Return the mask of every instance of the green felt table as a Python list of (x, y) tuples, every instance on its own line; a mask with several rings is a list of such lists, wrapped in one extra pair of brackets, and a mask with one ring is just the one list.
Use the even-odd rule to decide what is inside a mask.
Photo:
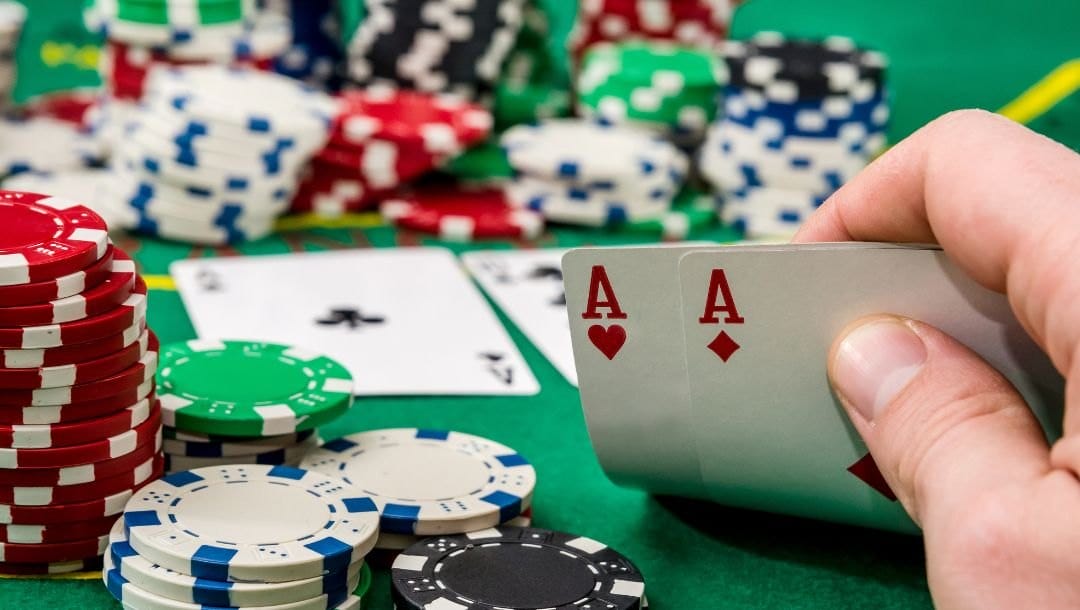
[[(590, 444), (577, 392), (500, 311), (499, 315), (542, 385), (541, 393), (530, 397), (393, 397), (359, 398), (346, 416), (321, 430), (324, 438), (380, 427), (421, 427), (454, 429), (490, 437), (518, 449), (536, 465), (539, 481), (534, 500), (536, 526), (565, 530), (602, 540), (631, 557), (645, 574), (652, 608), (810, 608), (872, 605), (882, 608), (911, 608), (929, 605), (919, 539), (720, 507), (711, 504), (651, 496), (641, 491), (617, 487), (603, 475)], [(178, 294), (167, 286), (167, 267), (172, 260), (213, 255), (252, 255), (341, 248), (429, 245), (453, 248), (560, 246), (650, 242), (653, 236), (621, 232), (559, 229), (550, 232), (535, 243), (488, 242), (470, 246), (451, 244), (381, 226), (352, 229), (310, 229), (285, 233), (229, 251), (215, 252), (146, 239), (124, 238), (118, 243), (133, 254), (151, 283), (149, 321), (163, 342), (191, 339), (195, 334)], [(4, 608), (36, 609), (81, 606), (92, 608), (113, 608), (110, 596), (98, 580), (0, 580), (0, 599)], [(388, 570), (377, 570), (369, 608), (390, 609)], [(728, 241), (738, 237), (731, 230), (718, 226), (692, 233), (691, 239)], [(641, 434), (664, 434), (665, 430), (643, 430)]]
[[(488, 436), (517, 448), (535, 463), (540, 479), (534, 502), (536, 525), (566, 530), (601, 540), (629, 555), (645, 573), (653, 609), (746, 608), (921, 608), (929, 605), (920, 539), (672, 499), (657, 499), (641, 491), (616, 487), (604, 476), (591, 449), (577, 393), (522, 334), (500, 314), (543, 387), (539, 395), (523, 398), (363, 398), (346, 417), (321, 431), (326, 438), (361, 429), (394, 426), (446, 427)], [(976, 11), (968, 0), (915, 3), (906, 0), (806, 2), (802, 0), (753, 0), (740, 9), (732, 30), (736, 38), (765, 28), (803, 35), (844, 34), (889, 53), (894, 112), (889, 137), (894, 141), (946, 110), (962, 107), (1000, 108), (1063, 62), (1078, 55), (1074, 24), (1080, 21), (1080, 4), (1072, 0), (1045, 0), (1027, 4), (998, 0), (979, 3)], [(163, 341), (190, 339), (195, 334), (178, 296), (162, 278), (172, 260), (234, 253), (250, 255), (336, 248), (439, 244), (381, 226), (355, 229), (317, 229), (285, 234), (227, 252), (204, 251), (181, 245), (131, 239), (123, 243), (154, 281), (150, 296), (150, 322)], [(39, 92), (95, 83), (96, 44), (77, 24), (79, 0), (26, 0), (32, 17), (18, 57), (21, 69), (17, 98), (22, 99)], [(0, 580), (0, 608), (116, 608), (98, 579)], [(1036, 119), (1034, 127), (1080, 149), (1080, 124), (1074, 112), (1080, 98), (1074, 95), (1063, 106)], [(648, 242), (650, 236), (557, 229), (529, 247)], [(566, 0), (539, 0), (552, 14), (554, 49), (569, 30), (576, 2)], [(388, 573), (378, 570), (368, 608), (390, 609)], [(735, 237), (731, 231), (716, 227), (691, 237), (724, 241)], [(494, 242), (483, 247), (519, 247), (525, 244)]]

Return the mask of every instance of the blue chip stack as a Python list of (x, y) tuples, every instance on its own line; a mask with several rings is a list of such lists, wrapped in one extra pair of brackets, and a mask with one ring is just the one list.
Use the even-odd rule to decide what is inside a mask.
[(804, 220), (844, 183), (861, 170), (883, 148), (889, 111), (884, 83), (885, 60), (879, 53), (857, 49), (850, 39), (835, 37), (823, 41), (789, 40), (779, 34), (769, 32), (757, 34), (750, 41), (727, 43), (724, 52), (731, 79), (725, 91), (724, 118), (711, 126), (699, 158), (699, 172), (721, 192), (721, 219), (741, 229), (749, 237), (788, 237), (795, 232)]
[(332, 0), (289, 0), (288, 7), (292, 23), (292, 43), (289, 49), (275, 60), (274, 67), (277, 72), (305, 82), (310, 85), (325, 90), (335, 91), (341, 87), (344, 52), (340, 43), (340, 22), (336, 10), (336, 3)]

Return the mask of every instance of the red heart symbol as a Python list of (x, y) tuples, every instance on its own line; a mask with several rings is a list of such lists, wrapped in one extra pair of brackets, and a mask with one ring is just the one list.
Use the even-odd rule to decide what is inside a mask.
[(614, 358), (624, 344), (627, 337), (625, 329), (620, 325), (616, 324), (606, 328), (601, 325), (594, 325), (589, 327), (587, 334), (589, 339), (598, 350), (610, 360)]

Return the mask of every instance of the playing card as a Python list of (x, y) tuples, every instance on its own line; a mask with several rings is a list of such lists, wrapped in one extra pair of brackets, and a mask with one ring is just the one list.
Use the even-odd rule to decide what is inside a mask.
[(680, 257), (697, 246), (680, 247), (576, 248), (562, 258), (569, 321), (583, 407), (594, 448), (607, 474), (620, 484), (642, 487), (658, 493), (700, 495), (702, 491), (697, 455), (692, 432), (677, 267)]
[(359, 395), (531, 395), (540, 391), (537, 382), (500, 322), (448, 250), (437, 248), (408, 248), (389, 250), (355, 250), (270, 256), (204, 259), (175, 262), (170, 268), (199, 337), (251, 339), (302, 346), (338, 359), (352, 371)]
[(537, 347), (569, 382), (576, 386), (577, 381), (567, 316), (561, 262), (566, 249), (539, 249), (535, 250), (501, 250), (468, 252), (461, 257), (464, 265), (489, 296)]
[(833, 245), (736, 247), (686, 253), (679, 264), (692, 420), (704, 484), (713, 499), (733, 505), (904, 531), (916, 529), (881, 479), (865, 447), (832, 394), (826, 376), (827, 353), (839, 332), (855, 318), (878, 313), (893, 313), (918, 319), (942, 329), (978, 352), (1007, 376), (1028, 400), (1051, 437), (1059, 433), (1062, 384), (1050, 363), (1015, 320), (1004, 296), (982, 288), (951, 264), (942, 251), (933, 247), (837, 244)]

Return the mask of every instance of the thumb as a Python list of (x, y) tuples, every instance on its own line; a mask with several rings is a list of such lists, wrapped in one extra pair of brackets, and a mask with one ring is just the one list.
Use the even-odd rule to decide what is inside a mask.
[(943, 525), (978, 503), (978, 497), (993, 490), (1036, 479), (1049, 469), (1049, 450), (1041, 429), (1025, 402), (1008, 381), (972, 351), (935, 328), (913, 320), (892, 316), (875, 316), (853, 323), (836, 339), (829, 357), (829, 377), (838, 397), (892, 489), (914, 520), (929, 534), (934, 525)]

